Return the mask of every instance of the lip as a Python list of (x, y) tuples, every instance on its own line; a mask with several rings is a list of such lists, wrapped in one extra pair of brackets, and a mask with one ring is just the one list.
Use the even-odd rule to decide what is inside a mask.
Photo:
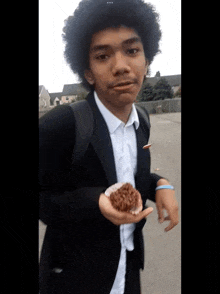
[(113, 88), (116, 90), (127, 90), (133, 87), (134, 83), (133, 81), (126, 81), (128, 82), (124, 82), (116, 84)]
[(133, 81), (127, 80), (129, 81), (124, 81), (116, 84), (112, 87), (116, 87), (128, 85), (134, 83)]

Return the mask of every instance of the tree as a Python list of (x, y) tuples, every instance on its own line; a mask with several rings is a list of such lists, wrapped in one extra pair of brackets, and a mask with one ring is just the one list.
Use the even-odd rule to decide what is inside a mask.
[(140, 100), (141, 102), (145, 101), (149, 101), (153, 100), (154, 96), (154, 92), (153, 94), (154, 91), (153, 86), (151, 86), (148, 82), (146, 85), (145, 84), (141, 94), (141, 98)]
[(157, 71), (155, 75), (155, 77), (160, 77), (161, 75), (160, 76), (160, 71)]
[(153, 99), (154, 101), (159, 100), (164, 100), (166, 98), (173, 98), (173, 91), (167, 80), (165, 78), (161, 78), (156, 84), (154, 87), (153, 93), (154, 95)]

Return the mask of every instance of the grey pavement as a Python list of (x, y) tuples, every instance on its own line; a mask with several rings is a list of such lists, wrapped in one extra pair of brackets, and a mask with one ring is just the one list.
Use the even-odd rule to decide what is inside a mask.
[[(147, 204), (155, 209), (148, 218), (147, 222), (143, 230), (145, 243), (145, 269), (141, 274), (142, 294), (181, 294), (181, 219), (178, 225), (170, 231), (165, 234), (164, 229), (168, 224), (167, 221), (162, 224), (158, 224), (156, 205), (152, 201), (148, 201)], [(181, 112), (177, 113), (173, 113), (150, 115), (151, 127), (151, 133), (149, 141), (152, 145), (150, 149), (151, 153), (151, 172), (154, 172), (169, 179), (170, 183), (175, 187), (175, 195), (177, 199), (179, 207), (179, 217), (181, 218)]]
[[(175, 193), (179, 206), (179, 213), (180, 221), (178, 225), (166, 234), (163, 229), (168, 225), (168, 221), (161, 224), (158, 223), (155, 203), (148, 201), (147, 205), (155, 209), (148, 218), (147, 223), (143, 230), (145, 242), (145, 269), (141, 273), (142, 294), (181, 294), (181, 112), (177, 113), (171, 113), (150, 115), (151, 127), (151, 135), (149, 141), (152, 145), (150, 149), (151, 153), (151, 171), (156, 173), (169, 179), (170, 183), (175, 187)], [(44, 236), (46, 226), (39, 220), (39, 257)]]

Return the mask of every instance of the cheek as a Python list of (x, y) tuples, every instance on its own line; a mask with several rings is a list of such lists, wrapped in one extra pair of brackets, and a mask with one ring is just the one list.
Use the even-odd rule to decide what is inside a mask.
[(109, 72), (108, 68), (100, 66), (93, 66), (92, 71), (93, 71), (93, 75), (95, 79), (96, 84), (98, 84), (103, 87), (107, 83), (108, 83), (110, 79), (111, 81), (111, 76)]
[(138, 70), (141, 73), (145, 73), (146, 71), (146, 67), (147, 63), (144, 53), (142, 53), (142, 54), (138, 56), (139, 57), (134, 60), (134, 65)]
[(142, 61), (137, 61), (135, 65), (135, 70), (138, 76), (140, 76), (142, 79), (143, 77), (146, 73), (147, 67), (146, 68), (146, 63)]

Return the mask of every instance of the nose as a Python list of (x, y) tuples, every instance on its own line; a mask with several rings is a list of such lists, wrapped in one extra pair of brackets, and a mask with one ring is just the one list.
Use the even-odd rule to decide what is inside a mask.
[(117, 52), (114, 57), (113, 65), (112, 70), (114, 76), (123, 75), (125, 73), (129, 73), (131, 69), (130, 68), (127, 58), (121, 52)]

